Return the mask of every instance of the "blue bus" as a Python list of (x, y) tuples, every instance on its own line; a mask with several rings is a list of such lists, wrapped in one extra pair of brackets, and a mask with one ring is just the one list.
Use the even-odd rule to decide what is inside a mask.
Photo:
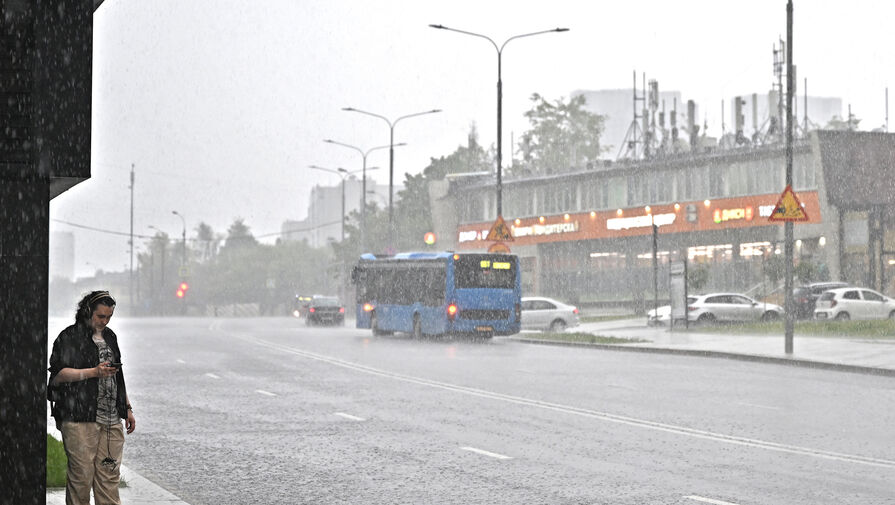
[(495, 335), (511, 335), (520, 332), (521, 306), (521, 271), (518, 258), (510, 254), (437, 252), (417, 252), (383, 256), (363, 254), (352, 272), (352, 280), (356, 287), (356, 328), (370, 328), (375, 336), (400, 332), (410, 333), (417, 338), (427, 335), (473, 335), (489, 338)]

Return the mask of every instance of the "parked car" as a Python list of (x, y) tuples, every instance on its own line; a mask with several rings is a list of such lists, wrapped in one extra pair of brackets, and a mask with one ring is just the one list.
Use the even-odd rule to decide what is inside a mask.
[[(671, 305), (664, 305), (666, 306), (661, 306), (655, 309), (652, 309), (647, 312), (647, 326), (661, 326), (670, 324), (671, 318)], [(695, 302), (697, 298), (692, 296), (687, 296), (687, 305)]]
[(521, 302), (521, 323), (522, 329), (560, 332), (570, 327), (579, 326), (579, 312), (577, 307), (563, 303), (553, 299), (544, 297), (522, 297)]
[(816, 304), (822, 293), (829, 290), (849, 286), (849, 284), (844, 282), (818, 282), (795, 288), (793, 292), (794, 308), (794, 316), (798, 319), (807, 319), (813, 317)]
[(308, 305), (306, 321), (307, 326), (318, 325), (344, 325), (345, 309), (338, 297), (314, 295)]
[(817, 302), (813, 317), (820, 320), (879, 319), (895, 319), (895, 301), (873, 290), (865, 288), (846, 287), (830, 290), (823, 293)]
[(711, 323), (717, 321), (767, 321), (779, 319), (784, 313), (783, 308), (775, 304), (757, 301), (745, 295), (734, 293), (713, 293), (694, 297), (695, 301), (688, 303), (688, 320), (700, 323)]

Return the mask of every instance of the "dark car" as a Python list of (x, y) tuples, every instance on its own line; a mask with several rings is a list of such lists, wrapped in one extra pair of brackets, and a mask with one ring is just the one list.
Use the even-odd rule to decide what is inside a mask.
[(338, 297), (326, 296), (315, 296), (311, 300), (308, 305), (306, 316), (306, 324), (310, 326), (313, 325), (344, 325), (345, 309)]
[(798, 319), (809, 319), (814, 317), (814, 312), (817, 301), (824, 292), (833, 289), (850, 286), (844, 282), (818, 282), (795, 288), (793, 292), (794, 316)]

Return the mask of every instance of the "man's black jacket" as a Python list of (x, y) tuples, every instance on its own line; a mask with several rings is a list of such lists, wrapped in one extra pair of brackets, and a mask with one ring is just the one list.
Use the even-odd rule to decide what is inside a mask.
[[(48, 398), (52, 406), (51, 412), (58, 426), (64, 421), (87, 422), (95, 422), (99, 380), (95, 378), (53, 385), (52, 383), (58, 373), (64, 368), (72, 368), (79, 369), (96, 367), (99, 363), (99, 349), (92, 339), (93, 330), (86, 325), (78, 324), (68, 327), (60, 333), (53, 345), (49, 368), (50, 376), (47, 391)], [(121, 418), (127, 418), (127, 398), (123, 373), (120, 368), (116, 375), (117, 389), (117, 399), (116, 404), (118, 413)], [(115, 362), (122, 362), (116, 334), (107, 327), (103, 329), (102, 336), (113, 353)]]

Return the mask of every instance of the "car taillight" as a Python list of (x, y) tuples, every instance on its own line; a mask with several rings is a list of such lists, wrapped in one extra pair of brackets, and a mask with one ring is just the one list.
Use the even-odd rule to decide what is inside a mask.
[(836, 300), (832, 300), (830, 303), (830, 308), (834, 308), (837, 304), (837, 302)]
[(521, 321), (521, 305), (517, 303), (516, 305), (515, 303), (515, 318), (516, 322)]
[(371, 312), (374, 308), (374, 306), (373, 305), (369, 303), (365, 303), (363, 306), (363, 311), (366, 312)]
[(340, 313), (344, 313), (345, 312), (345, 308), (344, 307), (340, 307), (339, 310)]
[(312, 307), (310, 309), (309, 307), (309, 312), (312, 313), (314, 313), (316, 309)]
[(447, 308), (447, 314), (450, 319), (453, 320), (456, 315), (458, 311), (458, 307), (454, 304), (450, 304)]
[(693, 311), (698, 310), (698, 308), (694, 306), (688, 306), (688, 311)]
[(579, 311), (577, 307), (573, 308), (573, 313), (577, 315), (578, 313), (579, 315)]

